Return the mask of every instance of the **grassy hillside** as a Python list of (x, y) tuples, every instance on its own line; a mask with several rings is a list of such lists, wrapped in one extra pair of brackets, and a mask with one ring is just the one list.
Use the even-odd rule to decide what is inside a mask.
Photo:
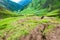
[[(37, 33), (38, 31), (40, 32), (41, 31), (41, 33), (42, 33), (43, 37), (52, 29), (56, 27), (56, 25), (60, 24), (60, 8), (59, 9), (60, 5), (59, 5), (59, 1), (57, 1), (55, 0), (55, 1), (53, 1), (51, 0), (51, 2), (53, 2), (53, 3), (50, 3), (50, 1), (47, 0), (42, 0), (40, 1), (40, 0), (37, 1), (36, 0), (33, 0), (33, 2), (30, 5), (27, 6), (28, 7), (21, 11), (19, 9), (18, 11), (11, 11), (1, 7), (0, 7), (0, 40), (20, 40), (20, 39), (22, 36), (25, 36), (25, 37), (22, 38), (26, 38), (26, 35), (30, 37), (29, 35), (30, 33), (32, 34), (33, 32), (31, 33), (31, 31), (38, 27), (38, 26), (40, 27), (41, 26), (44, 27), (43, 31), (41, 31), (42, 29), (37, 30)], [(47, 1), (49, 2), (47, 3)], [(47, 6), (49, 6), (48, 8)], [(48, 5), (46, 6), (46, 5)], [(54, 5), (52, 6), (52, 5)], [(41, 2), (41, 3), (40, 2)], [(40, 4), (39, 4), (40, 3)], [(56, 4), (56, 5), (55, 4)], [(40, 26), (39, 26), (40, 25)], [(36, 30), (35, 31), (36, 31)], [(40, 31), (39, 30), (40, 30)]]
[[(55, 17), (51, 19), (50, 17), (45, 17), (45, 18), (41, 19), (41, 16), (52, 16), (52, 15), (56, 15), (58, 13), (59, 10), (55, 10), (49, 13), (46, 13), (46, 15), (45, 14), (43, 14), (40, 16), (40, 15), (39, 16), (34, 14), (34, 13), (32, 17), (31, 15), (26, 15), (26, 14), (23, 14), (24, 16), (19, 16), (11, 12), (7, 12), (5, 11), (5, 13), (2, 14), (7, 14), (7, 15), (10, 15), (10, 17), (7, 16), (5, 17), (5, 15), (3, 16), (4, 17), (4, 19), (3, 18), (0, 20), (0, 35), (1, 37), (0, 38), (2, 40), (5, 38), (5, 40), (18, 40), (19, 38), (20, 37), (24, 35), (26, 35), (30, 33), (30, 31), (32, 31), (33, 29), (36, 28), (37, 25), (39, 25), (39, 24), (49, 23), (49, 22), (52, 22), (52, 23), (59, 23), (60, 21), (58, 17)], [(48, 26), (48, 29), (45, 30), (44, 33), (46, 33), (47, 32), (47, 30), (49, 30), (49, 28), (54, 28), (54, 27), (52, 27), (53, 25), (52, 24), (50, 26)], [(30, 13), (30, 12), (27, 12), (27, 13)], [(20, 13), (19, 15), (21, 15)], [(22, 12), (23, 13), (23, 12)], [(51, 26), (52, 25), (52, 26)]]

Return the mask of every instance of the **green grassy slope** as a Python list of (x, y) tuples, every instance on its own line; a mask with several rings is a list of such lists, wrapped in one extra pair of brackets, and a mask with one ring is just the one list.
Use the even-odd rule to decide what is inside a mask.
[[(22, 11), (21, 12), (19, 11), (19, 12), (11, 12), (12, 11), (6, 10), (6, 9), (0, 9), (0, 40), (3, 40), (5, 38), (5, 40), (18, 40), (19, 37), (21, 37), (22, 35), (26, 35), (29, 34), (31, 30), (33, 30), (34, 28), (37, 27), (37, 25), (39, 25), (39, 24), (50, 23), (51, 22), (51, 23), (60, 23), (60, 16), (59, 16), (60, 9), (55, 9), (55, 10), (49, 12), (49, 8), (41, 9), (39, 10), (39, 8), (38, 8), (40, 5), (38, 5), (38, 7), (36, 5), (37, 5), (38, 3), (36, 4), (35, 6), (33, 6), (34, 8), (31, 8), (29, 7), (27, 9), (25, 9)], [(43, 34), (48, 32), (50, 29), (54, 28), (53, 24), (50, 25), (44, 30)], [(53, 6), (54, 8), (59, 6), (59, 3), (56, 3), (56, 5)], [(41, 19), (41, 16), (45, 16), (45, 18)], [(37, 9), (36, 10), (34, 9), (35, 8), (37, 7)], [(53, 17), (51, 18), (51, 17)], [(45, 2), (45, 1), (44, 1)], [(42, 3), (43, 3), (43, 2)], [(35, 3), (34, 3), (35, 4)], [(40, 4), (40, 3), (39, 4)], [(57, 4), (58, 4), (58, 5)], [(35, 7), (36, 6), (36, 7)], [(38, 10), (37, 9), (38, 9)]]
[[(59, 10), (54, 10), (54, 11), (48, 13), (48, 12), (46, 12), (46, 9), (42, 9), (42, 10), (41, 9), (39, 13), (38, 12), (36, 12), (36, 10), (35, 11), (34, 10), (32, 11), (32, 9), (27, 9), (21, 12), (21, 13), (23, 13), (24, 16), (18, 16), (23, 14), (20, 14), (18, 15), (18, 14), (16, 14), (15, 13), (7, 10), (4, 10), (2, 11), (0, 10), (0, 14), (4, 14), (4, 15), (2, 15), (2, 17), (1, 17), (2, 19), (0, 20), (0, 39), (5, 38), (6, 40), (18, 40), (19, 37), (23, 35), (29, 34), (29, 33), (32, 29), (34, 29), (37, 25), (39, 25), (39, 24), (47, 23), (50, 22), (50, 21), (54, 23), (54, 22), (59, 22), (59, 21), (57, 21), (60, 18), (54, 17), (57, 18), (57, 20), (50, 20), (48, 17), (47, 19), (40, 19), (41, 18), (41, 16), (51, 16), (51, 15), (57, 15)], [(33, 14), (33, 16), (29, 16), (31, 12)], [(46, 29), (44, 32), (45, 33), (47, 32), (48, 29)], [(53, 28), (54, 27), (48, 26), (48, 28)], [(10, 15), (10, 17), (7, 16)], [(29, 15), (27, 13), (29, 13)], [(41, 15), (40, 13), (42, 13)], [(37, 15), (37, 14), (39, 14)], [(40, 15), (38, 16), (38, 15)], [(3, 19), (3, 18), (5, 18)], [(29, 11), (28, 11), (29, 10)], [(26, 12), (27, 11), (27, 12)], [(28, 15), (28, 16), (27, 16)], [(7, 37), (8, 36), (8, 37)]]
[[(10, 18), (7, 18), (0, 21), (0, 25), (1, 23), (0, 28), (0, 35), (2, 38), (6, 36), (6, 38), (8, 34), (8, 38), (5, 40), (12, 40), (13, 39), (14, 40), (23, 35), (26, 35), (27, 34), (38, 25), (42, 23), (47, 23), (49, 21), (44, 19), (42, 20), (31, 19), (32, 17), (27, 18), (26, 16), (26, 18), (24, 17), (20, 19), (20, 17), (12, 18), (14, 17)], [(39, 17), (38, 16), (38, 18), (39, 18)], [(25, 20), (24, 21), (24, 19), (25, 19)]]

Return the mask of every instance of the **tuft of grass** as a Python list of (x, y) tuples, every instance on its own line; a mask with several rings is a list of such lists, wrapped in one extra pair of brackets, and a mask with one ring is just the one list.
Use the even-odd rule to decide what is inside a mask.
[(58, 15), (60, 10), (59, 9), (55, 9), (57, 10), (54, 10), (46, 14), (46, 16), (53, 16), (54, 18), (54, 15)]
[(55, 27), (56, 26), (50, 25), (46, 27), (43, 33), (44, 35), (48, 33), (49, 31)]

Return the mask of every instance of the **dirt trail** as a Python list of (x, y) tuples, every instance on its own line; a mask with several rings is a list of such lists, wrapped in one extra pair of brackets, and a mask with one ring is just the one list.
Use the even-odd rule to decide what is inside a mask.
[(55, 28), (54, 28), (49, 32), (48, 33), (47, 35), (46, 33), (46, 40), (60, 40), (60, 24), (58, 24), (58, 26), (57, 24)]
[(43, 38), (42, 34), (43, 36), (42, 32), (44, 28), (44, 26), (42, 24), (40, 25), (34, 29), (33, 29), (29, 35), (23, 36), (19, 39), (21, 40), (43, 40)]
[[(55, 23), (55, 19), (53, 17), (51, 18), (45, 17), (45, 19), (49, 19), (51, 22), (45, 23), (39, 25), (35, 28), (27, 35), (24, 35), (18, 39), (21, 40), (60, 40), (60, 21), (59, 23)], [(49, 25), (51, 25), (56, 26), (54, 28), (47, 32), (47, 34), (43, 34), (43, 33), (45, 30)], [(36, 19), (40, 20), (40, 18), (34, 18), (32, 19)], [(54, 22), (52, 22), (52, 21), (53, 21)]]
[(49, 24), (40, 24), (40, 25), (36, 27), (36, 28), (32, 30), (30, 34), (23, 36), (18, 40), (60, 40), (60, 24), (56, 25), (56, 27), (51, 30), (45, 35), (43, 35), (43, 33), (45, 29), (48, 25), (51, 25)]

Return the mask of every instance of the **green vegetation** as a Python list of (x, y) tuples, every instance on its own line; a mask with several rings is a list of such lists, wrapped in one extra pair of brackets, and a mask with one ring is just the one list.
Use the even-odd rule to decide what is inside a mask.
[[(60, 7), (59, 9), (60, 5), (60, 3), (59, 5), (60, 1), (58, 0), (50, 0), (52, 1), (46, 0), (32, 0), (32, 4), (31, 2), (27, 7), (28, 8), (24, 8), (24, 10), (20, 11), (20, 10), (17, 12), (13, 11), (13, 12), (4, 8), (1, 8), (0, 11), (0, 40), (4, 40), (2, 38), (6, 37), (4, 38), (7, 40), (18, 40), (20, 36), (21, 37), (22, 35), (26, 35), (29, 34), (31, 30), (35, 28), (37, 25), (45, 23), (52, 22), (53, 21), (54, 22), (58, 22), (56, 23), (60, 22), (60, 15), (59, 17), (60, 13)], [(54, 28), (53, 24), (52, 24), (48, 26), (43, 33), (47, 33), (50, 29)], [(46, 18), (41, 19), (41, 15), (42, 16), (48, 17)], [(51, 17), (55, 17), (51, 20), (49, 18)], [(55, 19), (57, 20), (52, 20)], [(51, 4), (51, 2), (52, 2), (52, 3)]]
[[(10, 35), (6, 40), (12, 40), (13, 39), (14, 40), (19, 37), (23, 35), (25, 35), (29, 33), (29, 31), (30, 31), (34, 28), (39, 24), (43, 23), (47, 23), (49, 21), (47, 19), (39, 20), (32, 19), (28, 20), (21, 20), (19, 17), (15, 17), (17, 18), (7, 18), (0, 21), (0, 25), (1, 23), (0, 28), (0, 36), (3, 37), (7, 35)], [(20, 19), (19, 21), (16, 20)], [(32, 18), (31, 16), (30, 18)], [(22, 19), (24, 19), (23, 17)], [(27, 18), (27, 17), (26, 16), (26, 18)], [(20, 21), (22, 22), (19, 22)], [(24, 21), (24, 22), (23, 23), (23, 21)], [(16, 22), (17, 22), (17, 23), (16, 24)], [(12, 34), (10, 34), (10, 33), (11, 33)]]

